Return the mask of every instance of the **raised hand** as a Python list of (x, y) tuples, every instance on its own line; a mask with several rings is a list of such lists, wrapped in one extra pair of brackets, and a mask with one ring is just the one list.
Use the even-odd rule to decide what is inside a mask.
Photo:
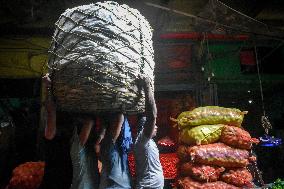
[(56, 107), (55, 101), (54, 97), (51, 92), (51, 80), (48, 73), (46, 74), (42, 77), (42, 81), (45, 88), (46, 96), (45, 105), (48, 112), (55, 111)]
[(51, 80), (49, 76), (49, 73), (45, 74), (42, 78), (42, 81), (45, 87), (46, 91), (49, 91), (51, 87)]
[(139, 74), (137, 78), (138, 86), (139, 84), (142, 88), (147, 89), (149, 89), (151, 85), (151, 81), (150, 78), (145, 75), (141, 74)]

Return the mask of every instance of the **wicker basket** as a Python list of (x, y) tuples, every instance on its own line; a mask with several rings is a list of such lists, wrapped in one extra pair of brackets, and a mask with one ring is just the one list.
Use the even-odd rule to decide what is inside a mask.
[(139, 74), (146, 74), (152, 81), (153, 86), (154, 53), (152, 43), (152, 33), (151, 28), (147, 20), (136, 10), (131, 8), (126, 5), (120, 5), (114, 2), (108, 1), (103, 3), (99, 3), (81, 6), (66, 10), (60, 17), (56, 24), (56, 28), (49, 51), (50, 55), (48, 63), (51, 69), (53, 91), (58, 104), (58, 108), (62, 111), (94, 113), (99, 113), (109, 111), (121, 111), (129, 113), (134, 113), (143, 112), (145, 107), (145, 98), (142, 90), (137, 86), (136, 79)]

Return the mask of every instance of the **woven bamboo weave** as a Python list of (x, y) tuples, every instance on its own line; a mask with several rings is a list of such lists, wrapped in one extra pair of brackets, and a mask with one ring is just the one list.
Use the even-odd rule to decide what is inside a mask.
[(66, 10), (55, 24), (56, 28), (49, 51), (50, 55), (48, 65), (49, 65), (52, 79), (52, 89), (57, 101), (58, 107), (61, 111), (78, 112), (99, 113), (109, 111), (122, 111), (128, 113), (136, 113), (144, 111), (145, 101), (144, 93), (138, 85), (136, 79), (139, 74), (144, 74), (150, 78), (153, 86), (154, 74), (153, 76), (154, 64), (154, 52), (152, 42), (152, 30), (147, 20), (135, 9), (110, 1), (105, 2), (81, 6)]

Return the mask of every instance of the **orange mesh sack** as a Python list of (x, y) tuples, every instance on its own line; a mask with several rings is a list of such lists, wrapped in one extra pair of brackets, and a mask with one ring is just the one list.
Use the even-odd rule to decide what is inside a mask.
[(218, 180), (220, 176), (221, 173), (225, 171), (226, 170), (222, 167), (211, 166), (198, 164), (195, 164), (188, 162), (180, 165), (179, 171), (180, 175), (185, 176), (190, 176), (199, 181), (204, 182), (213, 182)]
[(45, 164), (44, 162), (29, 162), (22, 164), (17, 167), (13, 170), (12, 177), (7, 188), (10, 189), (37, 189), (39, 186), (42, 180), (44, 172), (44, 168)]
[(212, 144), (189, 147), (189, 151), (192, 162), (209, 165), (214, 165), (224, 167), (243, 167), (247, 166), (252, 158), (250, 158), (249, 153), (247, 150), (238, 149), (232, 148), (222, 143), (216, 143)]
[(249, 187), (249, 188), (253, 186), (252, 182), (253, 178), (251, 173), (245, 168), (240, 168), (242, 169), (234, 169), (226, 171), (221, 177), (221, 180), (229, 184), (231, 184), (240, 187)]
[(192, 179), (189, 177), (185, 177), (178, 180), (178, 185), (180, 189), (238, 189), (240, 188), (233, 185), (228, 184), (224, 182), (220, 181), (205, 183), (201, 183)]
[(251, 149), (252, 145), (252, 144), (256, 144), (259, 143), (259, 140), (255, 138), (251, 138), (250, 134), (246, 131), (240, 128), (232, 126), (225, 126), (223, 130), (220, 139), (220, 141), (228, 145), (236, 148), (245, 149)]

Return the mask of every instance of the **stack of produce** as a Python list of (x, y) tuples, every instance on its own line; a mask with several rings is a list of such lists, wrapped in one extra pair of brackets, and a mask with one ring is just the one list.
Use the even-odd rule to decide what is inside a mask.
[(39, 186), (42, 180), (44, 173), (44, 169), (45, 163), (43, 162), (27, 162), (25, 163), (20, 165), (13, 170), (12, 177), (7, 188), (8, 189), (37, 189)]
[(250, 134), (241, 127), (244, 116), (247, 112), (241, 112), (240, 110), (233, 108), (226, 108), (215, 106), (198, 107), (191, 111), (181, 113), (178, 118), (172, 120), (176, 121), (180, 131), (179, 135), (181, 143), (178, 148), (178, 156), (180, 160), (178, 167), (178, 186), (182, 189), (203, 189), (218, 188), (223, 189), (251, 187), (253, 178), (251, 173), (246, 168), (251, 162), (256, 160), (248, 151), (254, 143), (258, 143), (257, 139), (251, 138)]

